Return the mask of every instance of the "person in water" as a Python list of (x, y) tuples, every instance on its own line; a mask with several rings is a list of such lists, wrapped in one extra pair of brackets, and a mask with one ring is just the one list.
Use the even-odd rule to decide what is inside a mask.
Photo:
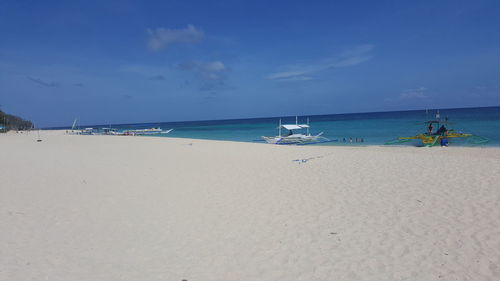
[(446, 127), (443, 125), (437, 130), (436, 134), (439, 135), (445, 135), (447, 131)]
[(432, 135), (433, 126), (432, 123), (429, 123), (428, 130), (428, 134), (431, 135)]
[(442, 144), (440, 145), (444, 147), (448, 146), (449, 143), (447, 138), (443, 137), (441, 140), (440, 144)]

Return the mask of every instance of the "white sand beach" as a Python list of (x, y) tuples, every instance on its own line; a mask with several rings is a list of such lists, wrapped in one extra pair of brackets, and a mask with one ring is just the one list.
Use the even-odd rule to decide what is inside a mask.
[(37, 142), (37, 133), (0, 135), (0, 281), (49, 281), (179, 280), (198, 281), (247, 280), (260, 281), (285, 280), (500, 280), (500, 148), (459, 148), (289, 146), (171, 138), (67, 135), (62, 131), (41, 131), (42, 142)]

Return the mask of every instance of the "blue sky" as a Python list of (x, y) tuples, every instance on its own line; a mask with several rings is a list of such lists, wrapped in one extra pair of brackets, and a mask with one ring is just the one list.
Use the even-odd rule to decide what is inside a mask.
[(240, 118), (455, 107), (492, 106), (500, 104), (500, 1), (292, 1), (53, 1), (16, 1), (2, 0), (0, 4), (0, 102), (2, 110), (33, 120), (39, 126), (69, 126), (76, 117), (83, 124), (128, 123)]

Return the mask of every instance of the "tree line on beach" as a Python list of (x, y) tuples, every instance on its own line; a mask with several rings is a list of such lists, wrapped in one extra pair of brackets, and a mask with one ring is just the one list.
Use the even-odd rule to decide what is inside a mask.
[(20, 117), (14, 115), (8, 114), (0, 110), (0, 132), (6, 132), (10, 130), (28, 130), (33, 128), (33, 123), (30, 121), (25, 120)]

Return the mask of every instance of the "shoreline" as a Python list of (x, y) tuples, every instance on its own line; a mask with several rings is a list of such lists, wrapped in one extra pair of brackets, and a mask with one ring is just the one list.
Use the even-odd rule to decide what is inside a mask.
[[(354, 142), (352, 143), (345, 143), (338, 141), (336, 142), (332, 142), (332, 144), (322, 144), (300, 145), (276, 145), (279, 146), (287, 146), (330, 147), (389, 147), (402, 148), (406, 147), (415, 148), (425, 148), (425, 146), (401, 145), (368, 144), (363, 144)], [(132, 136), (124, 136), (102, 135), (73, 135), (76, 136), (95, 136), (118, 137), (129, 137), (162, 138), (174, 139), (195, 140), (218, 141), (224, 142), (247, 143), (270, 145), (272, 146), (274, 144), (269, 144), (259, 141), (249, 141), (231, 140), (200, 138), (190, 138), (170, 136), (146, 136), (142, 135)], [(500, 143), (496, 145), (487, 143), (478, 145), (457, 145), (451, 144), (445, 148), (473, 148), (471, 149), (480, 148), (500, 148)], [(49, 129), (41, 129), (40, 132), (59, 133), (66, 135), (72, 135), (65, 132), (69, 130), (59, 129), (55, 130)], [(34, 130), (31, 132), (24, 131), (24, 134), (36, 133), (39, 130)], [(6, 134), (17, 134), (12, 131)], [(440, 146), (436, 146), (433, 148), (442, 147)]]

